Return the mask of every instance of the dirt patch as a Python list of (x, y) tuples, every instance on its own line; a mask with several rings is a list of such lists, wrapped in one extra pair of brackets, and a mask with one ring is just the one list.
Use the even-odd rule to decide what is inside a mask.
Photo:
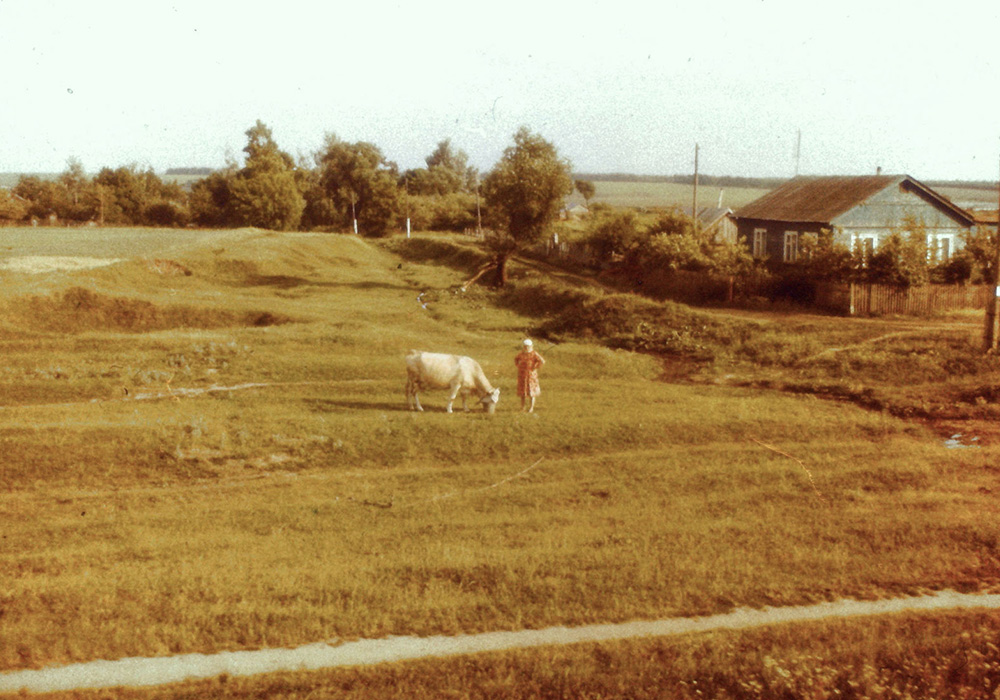
[(191, 270), (175, 261), (166, 259), (152, 259), (144, 261), (148, 270), (154, 273), (166, 276), (190, 276), (193, 274)]
[(14, 302), (10, 315), (10, 319), (35, 329), (70, 333), (94, 330), (106, 330), (124, 332), (145, 332), (178, 328), (216, 328), (240, 326), (258, 327), (279, 325), (292, 322), (290, 317), (266, 311), (239, 312), (182, 306), (161, 306), (148, 301), (103, 295), (81, 287), (74, 287), (63, 292), (48, 296), (32, 296)]

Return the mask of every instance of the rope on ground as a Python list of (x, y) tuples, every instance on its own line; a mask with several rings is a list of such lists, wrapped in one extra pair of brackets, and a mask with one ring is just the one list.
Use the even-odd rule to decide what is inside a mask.
[(811, 486), (813, 490), (820, 499), (826, 503), (828, 501), (819, 490), (816, 485), (811, 471), (806, 466), (803, 461), (796, 457), (775, 447), (755, 438), (751, 436), (750, 439), (759, 445), (780, 455), (790, 459), (798, 463), (803, 470), (807, 475)]

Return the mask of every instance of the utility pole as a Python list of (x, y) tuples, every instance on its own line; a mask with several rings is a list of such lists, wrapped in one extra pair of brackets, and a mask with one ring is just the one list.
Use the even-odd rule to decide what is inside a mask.
[(998, 181), (998, 218), (995, 238), (996, 256), (994, 260), (994, 277), (993, 292), (988, 299), (985, 319), (984, 350), (988, 352), (995, 351), (998, 343), (997, 320), (997, 305), (1000, 294), (1000, 181)]
[(698, 166), (699, 146), (696, 142), (695, 148), (694, 169), (693, 194), (693, 199), (692, 216), (695, 234), (699, 233), (698, 232)]
[(801, 129), (799, 129), (797, 133), (797, 139), (795, 155), (795, 177), (799, 176), (800, 161), (801, 149)]
[(477, 219), (477, 238), (483, 238), (482, 229), (482, 221), (480, 203), (480, 181), (477, 173), (476, 180), (476, 197)]
[(356, 216), (355, 205), (355, 194), (352, 189), (351, 196), (352, 215), (353, 227), (353, 231), (356, 236), (358, 233), (358, 224)]

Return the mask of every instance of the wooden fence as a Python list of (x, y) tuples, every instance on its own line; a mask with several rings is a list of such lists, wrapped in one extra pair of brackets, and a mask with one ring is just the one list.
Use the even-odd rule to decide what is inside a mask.
[(818, 285), (815, 303), (819, 307), (851, 315), (902, 315), (925, 316), (950, 311), (969, 309), (985, 309), (988, 297), (994, 292), (992, 286), (982, 285), (951, 285), (931, 284), (906, 288), (877, 284), (824, 284)]

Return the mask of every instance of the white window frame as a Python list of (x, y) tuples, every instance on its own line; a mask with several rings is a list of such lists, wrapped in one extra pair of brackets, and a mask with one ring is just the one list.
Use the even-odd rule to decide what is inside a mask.
[(753, 257), (759, 259), (763, 259), (767, 257), (767, 228), (756, 228), (753, 230), (752, 253)]
[(856, 241), (862, 260), (862, 264), (866, 266), (870, 259), (877, 249), (878, 237), (872, 233), (865, 235), (858, 235)]
[(783, 261), (787, 263), (792, 263), (797, 261), (799, 256), (799, 232), (795, 231), (785, 231), (783, 245)]

